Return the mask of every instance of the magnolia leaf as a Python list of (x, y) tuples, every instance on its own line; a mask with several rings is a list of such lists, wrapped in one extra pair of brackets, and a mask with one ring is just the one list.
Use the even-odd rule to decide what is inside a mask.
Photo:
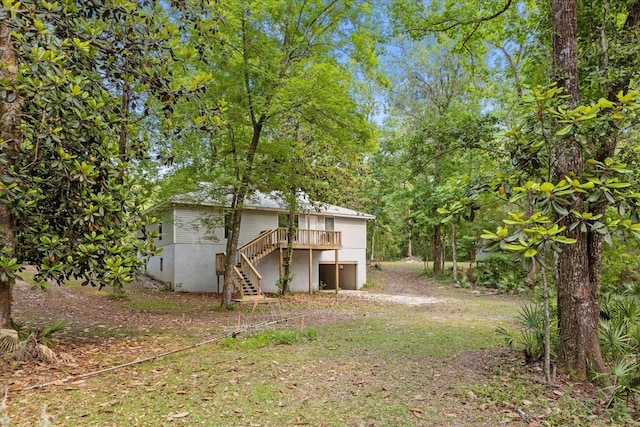
[(554, 236), (553, 239), (556, 242), (566, 244), (573, 244), (577, 242), (577, 240), (573, 238), (571, 238), (564, 236)]
[(497, 235), (486, 230), (482, 230), (485, 232), (479, 236), (483, 239), (486, 240), (498, 240), (500, 239)]
[(611, 183), (607, 183), (606, 186), (610, 188), (615, 189), (626, 188), (632, 186), (632, 184), (628, 182), (613, 182)]
[(612, 108), (615, 104), (609, 100), (608, 100), (604, 98), (600, 98), (597, 103), (596, 106), (600, 108)]
[(587, 190), (593, 189), (595, 186), (594, 182), (593, 181), (589, 181), (583, 184), (578, 185), (579, 188)]
[(441, 220), (442, 225), (443, 224), (447, 224), (450, 223), (453, 219), (453, 215), (450, 215)]
[(569, 211), (563, 206), (557, 202), (553, 201), (551, 202), (552, 206), (555, 212), (563, 216), (565, 216), (569, 214)]
[(548, 182), (544, 182), (546, 183), (541, 184), (540, 189), (542, 191), (548, 192), (552, 192), (553, 191), (555, 187), (552, 183)]
[(597, 190), (595, 191), (589, 195), (587, 201), (591, 203), (598, 201), (600, 197), (601, 193), (601, 191), (599, 190)]
[(573, 125), (571, 124), (566, 126), (561, 129), (559, 129), (556, 133), (557, 136), (563, 136), (569, 134), (573, 129)]
[(524, 252), (524, 257), (527, 258), (531, 258), (535, 256), (538, 252), (537, 250), (533, 248), (530, 248)]
[(613, 204), (615, 203), (615, 199), (613, 195), (608, 191), (604, 191), (605, 198), (606, 198), (609, 203)]
[(512, 250), (515, 251), (521, 251), (526, 249), (527, 247), (524, 245), (518, 244), (514, 244), (506, 243), (502, 246), (506, 249)]

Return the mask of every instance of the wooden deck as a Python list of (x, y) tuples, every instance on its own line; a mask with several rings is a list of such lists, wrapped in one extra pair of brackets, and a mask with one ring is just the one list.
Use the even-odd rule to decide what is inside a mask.
[[(341, 235), (341, 231), (312, 230), (308, 229), (298, 229), (294, 241), (294, 249), (334, 250), (338, 249), (342, 249)], [(278, 242), (281, 247), (286, 247), (288, 242), (286, 228), (278, 228), (279, 239)]]
[[(243, 296), (232, 301), (244, 303), (269, 302), (262, 293), (262, 277), (254, 265), (262, 258), (277, 250), (280, 250), (280, 275), (283, 275), (283, 251), (289, 244), (288, 228), (278, 228), (265, 231), (249, 242), (238, 248), (234, 265), (233, 280), (235, 289)], [(338, 250), (342, 248), (341, 231), (298, 229), (294, 237), (293, 250), (309, 250), (309, 267), (310, 282), (312, 272), (311, 263), (312, 251), (317, 250), (336, 250), (335, 260), (337, 264), (338, 256)], [(216, 275), (223, 275), (225, 271), (226, 257), (225, 253), (217, 253), (215, 259)], [(338, 271), (336, 267), (336, 283), (338, 283)]]

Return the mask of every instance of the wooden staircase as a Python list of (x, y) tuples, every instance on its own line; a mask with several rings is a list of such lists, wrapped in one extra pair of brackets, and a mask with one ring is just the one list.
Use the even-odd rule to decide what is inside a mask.
[(262, 278), (256, 268), (258, 261), (279, 248), (279, 229), (272, 229), (264, 232), (254, 239), (238, 249), (238, 260), (234, 268), (234, 280), (236, 291), (240, 294), (238, 300), (254, 300), (258, 298), (264, 298), (261, 288)]
[[(254, 301), (258, 299), (266, 299), (261, 289), (262, 285), (262, 277), (256, 268), (260, 260), (281, 247), (286, 247), (288, 240), (286, 228), (278, 228), (265, 231), (251, 241), (240, 247), (237, 252), (233, 276), (236, 296), (235, 301)], [(341, 231), (335, 231), (298, 229), (293, 244), (295, 249), (326, 250), (336, 250), (342, 248)], [(216, 257), (221, 256), (221, 260), (216, 259), (216, 265), (224, 264), (224, 254), (217, 254)], [(224, 274), (224, 271), (217, 270), (217, 274)]]

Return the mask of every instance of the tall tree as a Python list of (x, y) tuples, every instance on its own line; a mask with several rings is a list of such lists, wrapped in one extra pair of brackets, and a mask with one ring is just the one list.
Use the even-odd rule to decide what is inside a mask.
[(306, 116), (314, 116), (314, 112), (303, 107), (298, 115), (294, 111), (276, 133), (265, 138), (263, 146), (270, 156), (260, 155), (255, 168), (265, 172), (256, 178), (256, 186), (262, 191), (275, 192), (289, 209), (288, 233), (289, 243), (284, 259), (284, 268), (282, 280), (282, 293), (289, 292), (293, 254), (293, 244), (297, 228), (295, 218), (303, 204), (307, 209), (320, 202), (354, 205), (358, 199), (356, 192), (343, 190), (347, 188), (357, 188), (359, 182), (366, 173), (363, 160), (364, 154), (372, 150), (370, 127), (367, 122), (365, 112), (344, 88), (349, 79), (335, 79), (341, 70), (335, 69), (330, 73), (322, 73), (315, 82), (322, 81), (324, 90), (318, 97), (322, 97), (324, 108), (322, 121), (311, 124), (302, 120)]
[[(554, 182), (544, 188), (561, 187), (567, 178), (580, 182), (598, 177), (598, 185), (605, 185), (611, 178), (604, 175), (615, 173), (614, 161), (620, 141), (625, 138), (618, 121), (625, 114), (611, 115), (611, 108), (626, 108), (629, 98), (619, 94), (629, 91), (638, 69), (637, 43), (640, 23), (640, 1), (578, 2), (574, 0), (554, 0), (548, 4), (540, 2), (493, 1), (488, 12), (482, 11), (467, 18), (453, 18), (454, 7), (440, 8), (426, 20), (422, 31), (456, 31), (462, 47), (481, 40), (478, 36), (482, 27), (492, 28), (491, 19), (497, 24), (507, 17), (516, 20), (509, 10), (537, 18), (538, 25), (532, 28), (531, 21), (521, 21), (521, 25), (532, 29), (531, 36), (539, 46), (546, 47), (539, 58), (549, 57), (531, 74), (531, 68), (519, 75), (530, 82), (541, 83), (541, 70), (563, 90), (564, 106), (556, 105), (555, 113), (545, 107), (543, 115), (533, 120), (537, 122), (543, 117), (552, 121), (543, 123), (542, 139), (552, 144), (548, 164), (549, 179)], [(576, 241), (560, 252), (556, 266), (560, 340), (559, 365), (578, 378), (588, 377), (590, 366), (599, 372), (605, 369), (600, 352), (598, 329), (600, 274), (603, 238), (609, 234), (597, 222), (587, 227), (585, 218), (601, 218), (610, 206), (618, 206), (619, 200), (599, 187), (594, 194), (578, 191), (569, 198), (566, 206), (557, 206), (555, 214), (567, 241)], [(529, 144), (526, 150), (514, 152), (518, 161), (536, 154), (535, 144)], [(573, 123), (569, 126), (563, 120), (575, 121), (578, 117), (586, 122), (590, 128)], [(593, 111), (593, 116), (586, 116), (583, 111)], [(569, 109), (572, 114), (557, 114)], [(636, 126), (630, 122), (625, 122), (625, 126)]]
[[(262, 173), (276, 174), (280, 145), (290, 143), (294, 139), (276, 140), (293, 121), (319, 130), (350, 126), (349, 120), (355, 115), (344, 108), (355, 103), (349, 101), (337, 109), (336, 99), (350, 100), (357, 95), (348, 81), (353, 78), (349, 71), (350, 58), (365, 63), (372, 57), (366, 53), (372, 48), (363, 20), (368, 16), (366, 2), (337, 0), (271, 0), (251, 3), (237, 1), (211, 6), (221, 18), (216, 22), (215, 30), (207, 33), (192, 27), (181, 55), (188, 56), (188, 69), (191, 73), (191, 81), (183, 84), (198, 82), (206, 94), (201, 101), (185, 106), (185, 110), (195, 110), (197, 114), (184, 114), (189, 119), (183, 133), (192, 132), (193, 137), (174, 139), (168, 152), (175, 153), (177, 163), (201, 179), (213, 182), (231, 193), (229, 232), (226, 244), (227, 259), (222, 305), (230, 305), (233, 291), (233, 271), (245, 196), (255, 189), (264, 188)], [(211, 109), (211, 98), (218, 107), (219, 121), (211, 124), (211, 114), (199, 113)], [(322, 153), (323, 147), (320, 140), (313, 138), (314, 149)], [(219, 100), (223, 98), (226, 103), (220, 107)], [(274, 168), (265, 170), (265, 164)], [(311, 165), (306, 158), (304, 165)]]
[(431, 241), (431, 258), (434, 262), (434, 275), (442, 274), (444, 255), (444, 235), (437, 209), (449, 201), (444, 190), (450, 177), (459, 178), (477, 169), (482, 156), (473, 150), (482, 146), (491, 132), (491, 121), (481, 115), (482, 83), (470, 70), (475, 66), (454, 49), (455, 45), (453, 40), (443, 37), (438, 44), (433, 38), (420, 42), (405, 41), (395, 51), (398, 57), (393, 62), (398, 69), (391, 76), (393, 85), (390, 97), (398, 131), (396, 155), (402, 156), (405, 164), (409, 169), (410, 207), (411, 217), (406, 222), (412, 226), (412, 235)]
[[(629, 92), (638, 56), (623, 51), (628, 48), (634, 53), (640, 30), (640, 1), (606, 3), (618, 15), (614, 18), (606, 16), (611, 9), (597, 8), (586, 6), (579, 11), (577, 0), (554, 0), (551, 5), (552, 43), (554, 80), (558, 82), (568, 97), (570, 108), (585, 102), (590, 102), (593, 95), (608, 97), (611, 102), (617, 101), (618, 92)], [(603, 372), (605, 368), (600, 349), (598, 328), (600, 280), (603, 235), (593, 230), (583, 233), (577, 233), (575, 228), (568, 236), (576, 239), (577, 243), (569, 246), (559, 254), (556, 273), (557, 277), (560, 342), (559, 362), (567, 371), (579, 377), (586, 377), (591, 366), (598, 372)], [(600, 126), (600, 136), (588, 142), (586, 147), (581, 141), (571, 138), (557, 149), (552, 170), (556, 182), (566, 176), (582, 177), (589, 171), (584, 160), (590, 159), (600, 162), (615, 158), (617, 142), (620, 138), (620, 131), (615, 123), (603, 122)], [(579, 56), (580, 24), (588, 27), (596, 16), (600, 17), (601, 33), (598, 41), (591, 40), (591, 46), (597, 49), (597, 65), (607, 70), (607, 78), (604, 83), (588, 79), (581, 79), (579, 73), (581, 63)], [(587, 204), (583, 195), (577, 195), (571, 205), (572, 211), (603, 215), (611, 201), (597, 200)], [(577, 219), (573, 217), (565, 217), (560, 224), (568, 225)], [(612, 25), (607, 22), (615, 18), (619, 23)], [(593, 86), (599, 86), (600, 90), (592, 91)]]
[[(35, 264), (38, 269), (37, 280), (63, 282), (72, 277), (85, 279), (85, 284), (97, 286), (111, 285), (118, 287), (131, 280), (135, 269), (142, 262), (138, 255), (148, 253), (149, 246), (135, 237), (142, 224), (142, 201), (129, 191), (135, 180), (126, 173), (129, 161), (141, 153), (129, 149), (130, 138), (122, 133), (130, 116), (119, 94), (151, 87), (137, 78), (143, 70), (159, 70), (162, 54), (156, 50), (173, 27), (169, 21), (159, 22), (164, 14), (147, 2), (61, 3), (6, 1), (0, 11), (0, 33), (3, 51), (0, 81), (2, 109), (2, 188), (0, 194), (0, 220), (3, 235), (0, 262), (0, 327), (6, 327), (10, 324), (11, 288), (21, 263)], [(113, 85), (118, 79), (132, 86), (130, 91)], [(128, 55), (136, 55), (143, 51), (149, 56), (127, 60)], [(114, 67), (114, 57), (125, 60)], [(137, 46), (133, 53), (127, 50), (133, 43)], [(122, 73), (116, 78), (112, 66)], [(134, 71), (126, 64), (136, 64)], [(131, 31), (121, 31), (126, 25)]]
[[(558, 324), (560, 339), (559, 361), (568, 371), (580, 376), (586, 376), (590, 363), (597, 372), (605, 372), (605, 366), (600, 349), (599, 336), (599, 280), (591, 274), (594, 269), (598, 270), (601, 257), (601, 248), (595, 259), (590, 259), (588, 233), (581, 233), (578, 228), (566, 232), (568, 237), (577, 241), (559, 253), (556, 268), (558, 299)], [(577, 0), (553, 0), (551, 6), (553, 72), (554, 78), (568, 95), (570, 109), (577, 107), (580, 102), (578, 64)], [(579, 141), (574, 138), (570, 138), (556, 149), (555, 160), (552, 165), (552, 177), (556, 183), (567, 176), (582, 177), (585, 171), (583, 151)], [(578, 193), (568, 208), (577, 212), (585, 212), (584, 196)], [(559, 216), (559, 224), (569, 230), (573, 218), (566, 216)]]

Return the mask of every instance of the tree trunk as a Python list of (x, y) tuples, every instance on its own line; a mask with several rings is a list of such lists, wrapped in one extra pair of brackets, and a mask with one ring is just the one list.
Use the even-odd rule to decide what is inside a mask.
[[(4, 176), (7, 166), (13, 162), (18, 148), (20, 132), (18, 128), (20, 109), (19, 99), (14, 101), (9, 103), (1, 103), (0, 108), (1, 119), (0, 140), (0, 148), (4, 157), (0, 165), (0, 179)], [(5, 25), (0, 24), (0, 49), (1, 53), (0, 60), (5, 65), (0, 70), (0, 78), (11, 78), (15, 76), (17, 71), (17, 62), (16, 52), (12, 42), (10, 29)], [(12, 289), (14, 280), (10, 277), (0, 281), (0, 328), (11, 328), (11, 321)], [(7, 248), (12, 251), (4, 256), (12, 257), (15, 243), (14, 221), (6, 206), (0, 204), (0, 242)]]
[(438, 276), (442, 275), (442, 252), (442, 245), (441, 227), (439, 224), (434, 226), (433, 235), (432, 247), (433, 269), (433, 275)]
[(457, 267), (457, 246), (456, 231), (456, 227), (454, 222), (452, 222), (452, 240), (451, 244), (452, 250), (453, 274), (454, 282), (458, 284)]
[(229, 230), (226, 247), (226, 257), (222, 300), (221, 305), (229, 307), (232, 301), (234, 290), (234, 286), (233, 282), (235, 273), (234, 268), (236, 263), (237, 251), (244, 199), (246, 194), (246, 187), (242, 186), (234, 191), (231, 207), (231, 215), (228, 226)]
[[(581, 233), (578, 227), (572, 231), (567, 231), (565, 236), (576, 239), (576, 244), (565, 245), (562, 252), (558, 254), (556, 266), (558, 310), (560, 342), (558, 361), (559, 366), (577, 379), (586, 379), (590, 368), (603, 373), (605, 367), (600, 348), (598, 324), (599, 318), (599, 281), (593, 281), (591, 271), (600, 267), (590, 264), (596, 260), (590, 259), (586, 233)], [(578, 71), (577, 0), (552, 0), (551, 15), (553, 35), (552, 41), (555, 79), (569, 97), (570, 107), (575, 107), (579, 104)], [(582, 177), (584, 173), (584, 161), (580, 144), (574, 139), (568, 138), (556, 150), (552, 171), (553, 179), (558, 181), (566, 176)], [(578, 195), (569, 208), (580, 212), (584, 212), (584, 201), (582, 195)], [(559, 225), (568, 227), (572, 221), (571, 217), (559, 218)]]
[(371, 234), (370, 254), (370, 261), (372, 264), (375, 260), (375, 236), (376, 228), (376, 224), (374, 221)]
[(229, 228), (229, 233), (226, 246), (226, 252), (227, 256), (225, 269), (223, 291), (221, 305), (229, 307), (231, 303), (234, 289), (233, 282), (234, 273), (233, 268), (236, 260), (242, 215), (242, 211), (244, 207), (244, 201), (251, 182), (255, 155), (259, 142), (265, 119), (264, 116), (256, 121), (252, 113), (253, 131), (252, 138), (248, 148), (244, 170), (241, 176), (240, 184), (234, 190), (231, 208), (231, 218)]
[[(529, 288), (534, 289), (536, 284), (537, 264), (536, 257), (530, 258), (531, 262), (531, 267), (527, 275), (525, 282), (529, 287)], [(526, 192), (526, 203), (525, 207), (526, 209), (525, 213), (527, 220), (532, 216), (533, 212), (532, 193), (530, 189)]]
[(412, 240), (412, 234), (411, 213), (411, 209), (407, 207), (407, 218), (408, 218), (407, 222), (409, 227), (408, 234), (407, 257), (411, 258), (413, 255)]
[(289, 212), (287, 226), (287, 247), (284, 258), (284, 268), (282, 282), (281, 295), (284, 295), (290, 292), (290, 283), (292, 279), (292, 263), (294, 242), (296, 238), (297, 230), (295, 222), (295, 215), (297, 211), (297, 205), (295, 201), (289, 204)]
[[(7, 329), (11, 327), (11, 317), (12, 295), (13, 279), (7, 278), (4, 280), (0, 280), (0, 329)], [(0, 225), (2, 234), (1, 238), (3, 244), (12, 246), (14, 236), (11, 216), (4, 205), (0, 205)]]
[(236, 163), (236, 176), (240, 182), (234, 189), (230, 226), (226, 249), (227, 256), (221, 305), (227, 307), (231, 304), (234, 287), (233, 282), (234, 273), (233, 268), (235, 263), (244, 201), (251, 182), (255, 156), (259, 143), (262, 130), (266, 120), (266, 115), (257, 115), (254, 103), (253, 88), (250, 82), (249, 71), (250, 58), (247, 25), (248, 11), (246, 7), (241, 21), (242, 31), (243, 77), (248, 106), (248, 112), (252, 127), (252, 137), (246, 152), (246, 157), (244, 162), (234, 159)]

